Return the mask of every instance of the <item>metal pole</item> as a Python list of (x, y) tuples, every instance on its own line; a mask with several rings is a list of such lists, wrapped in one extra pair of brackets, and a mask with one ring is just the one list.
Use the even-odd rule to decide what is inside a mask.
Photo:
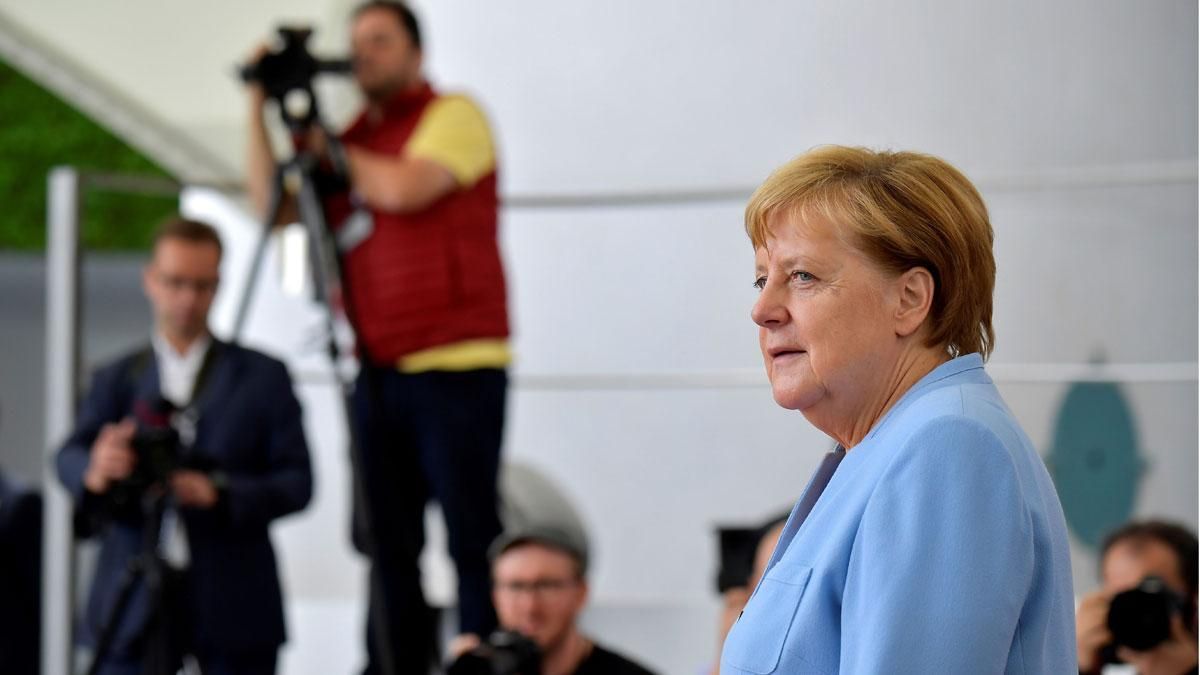
[(72, 673), (73, 641), (74, 551), (71, 528), (72, 516), (71, 498), (57, 480), (54, 464), (55, 451), (72, 427), (77, 392), (80, 355), (79, 326), (79, 219), (81, 194), (79, 171), (70, 167), (55, 167), (48, 176), (47, 248), (45, 451), (47, 460), (43, 467), (43, 492), (45, 500), (43, 527), (43, 553), (41, 666), (43, 675), (68, 675)]

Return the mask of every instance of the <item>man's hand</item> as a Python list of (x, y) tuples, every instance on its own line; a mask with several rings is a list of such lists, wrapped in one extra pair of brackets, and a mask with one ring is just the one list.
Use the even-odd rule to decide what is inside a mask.
[[(250, 101), (253, 109), (261, 110), (266, 100), (266, 93), (260, 81), (252, 80), (243, 83), (250, 97)], [(270, 52), (270, 47), (265, 43), (260, 43), (248, 59), (244, 63), (245, 67), (256, 66), (261, 62), (262, 58)]]
[(453, 662), (468, 652), (480, 646), (481, 640), (479, 636), (473, 633), (464, 633), (458, 635), (450, 641), (447, 651), (448, 661)]
[(172, 489), (180, 506), (202, 509), (209, 509), (216, 505), (219, 495), (217, 490), (211, 479), (204, 473), (192, 470), (180, 470), (173, 473), (170, 480)]
[(130, 445), (136, 430), (136, 425), (133, 419), (127, 418), (118, 423), (104, 425), (92, 446), (88, 465), (83, 477), (83, 482), (86, 489), (94, 494), (105, 494), (114, 482), (128, 478), (132, 472), (136, 463), (136, 457)]
[(305, 146), (308, 151), (320, 161), (328, 158), (330, 150), (330, 143), (327, 132), (318, 124), (312, 124), (307, 130), (305, 134)]
[(1076, 613), (1076, 629), (1078, 665), (1080, 673), (1089, 673), (1098, 672), (1103, 665), (1100, 661), (1102, 649), (1113, 641), (1107, 626), (1107, 620), (1112, 594), (1105, 591), (1098, 591), (1084, 597), (1080, 603)]
[[(255, 211), (262, 217), (272, 219), (271, 225), (283, 225), (296, 222), (298, 215), (295, 199), (286, 193), (282, 195), (282, 201), (277, 212), (267, 213), (275, 187), (276, 163), (264, 114), (267, 107), (268, 96), (260, 81), (243, 82), (249, 104), (248, 115), (248, 130), (246, 148), (246, 190)], [(271, 51), (267, 43), (261, 43), (246, 60), (246, 65), (256, 65)]]
[(1117, 657), (1134, 667), (1140, 675), (1182, 675), (1189, 672), (1198, 665), (1197, 639), (1189, 633), (1179, 615), (1175, 614), (1172, 618), (1172, 633), (1169, 639), (1148, 651), (1140, 652), (1124, 647), (1117, 650)]

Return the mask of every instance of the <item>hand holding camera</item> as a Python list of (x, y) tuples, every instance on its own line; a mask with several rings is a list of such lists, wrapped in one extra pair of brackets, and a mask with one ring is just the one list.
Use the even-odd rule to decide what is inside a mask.
[(536, 643), (518, 632), (506, 630), (498, 630), (490, 635), (484, 643), (475, 638), (473, 647), (465, 640), (460, 647), (470, 647), (461, 653), (447, 669), (448, 675), (537, 675), (541, 672), (542, 658), (541, 652)]
[(214, 507), (219, 499), (219, 493), (212, 479), (205, 472), (180, 466), (177, 434), (172, 429), (139, 429), (133, 417), (104, 426), (93, 445), (89, 465), (84, 476), (84, 485), (93, 494), (106, 495), (118, 484), (126, 485), (131, 493), (140, 493), (155, 483), (167, 483), (180, 506), (203, 509)]
[(114, 482), (129, 478), (135, 467), (137, 458), (131, 446), (136, 430), (136, 422), (131, 418), (127, 418), (118, 423), (104, 425), (92, 447), (89, 464), (84, 475), (84, 486), (94, 494), (106, 494)]
[[(267, 93), (261, 82), (256, 79), (242, 79), (242, 83), (250, 97), (252, 108), (257, 111), (261, 111), (267, 101)], [(257, 66), (271, 51), (271, 47), (265, 43), (260, 43), (246, 60), (243, 68), (251, 68)]]
[(1077, 651), (1080, 673), (1099, 672), (1105, 663), (1121, 662), (1133, 665), (1140, 675), (1178, 675), (1189, 671), (1198, 664), (1196, 639), (1185, 626), (1184, 617), (1189, 610), (1184, 599), (1170, 589), (1158, 577), (1148, 576), (1134, 588), (1118, 593), (1099, 591), (1083, 598), (1076, 613)]
[(1120, 647), (1116, 653), (1118, 658), (1131, 665), (1142, 675), (1176, 675), (1194, 670), (1198, 662), (1198, 656), (1196, 638), (1189, 634), (1180, 616), (1176, 614), (1171, 617), (1171, 637), (1148, 651), (1136, 651), (1128, 647)]
[(208, 475), (199, 471), (187, 469), (182, 469), (173, 473), (170, 478), (170, 484), (179, 506), (203, 509), (209, 509), (216, 505), (219, 495), (216, 487)]
[(1184, 617), (1191, 617), (1195, 611), (1187, 599), (1172, 589), (1159, 577), (1147, 576), (1134, 588), (1115, 595), (1110, 602), (1107, 623), (1113, 638), (1116, 659), (1134, 666), (1140, 675), (1178, 675), (1192, 670), (1197, 664), (1197, 640), (1184, 626)]

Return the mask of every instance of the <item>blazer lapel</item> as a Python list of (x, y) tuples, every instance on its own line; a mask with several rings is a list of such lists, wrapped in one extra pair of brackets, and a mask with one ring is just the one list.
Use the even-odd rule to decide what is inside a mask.
[(211, 413), (231, 398), (237, 367), (234, 351), (229, 343), (219, 341), (214, 338), (210, 347), (212, 361), (209, 365), (202, 384), (190, 406), (194, 408), (198, 416), (195, 444), (195, 448), (205, 448), (205, 438), (211, 433), (211, 427), (216, 421)]
[(131, 410), (140, 423), (144, 423), (148, 421), (145, 417), (162, 414), (155, 410), (161, 397), (159, 370), (155, 353), (152, 348), (148, 350), (149, 356), (140, 371), (134, 377), (131, 404)]

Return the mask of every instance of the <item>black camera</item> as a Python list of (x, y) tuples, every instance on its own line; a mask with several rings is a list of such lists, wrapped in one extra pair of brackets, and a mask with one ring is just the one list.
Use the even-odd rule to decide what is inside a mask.
[[(347, 59), (319, 59), (309, 52), (307, 42), (312, 33), (311, 28), (281, 27), (277, 29), (283, 45), (277, 50), (268, 53), (256, 62), (242, 66), (238, 71), (243, 82), (257, 82), (262, 86), (267, 96), (279, 102), (281, 111), (289, 127), (303, 126), (314, 122), (318, 116), (315, 96), (313, 95), (312, 82), (315, 76), (322, 73), (344, 74), (352, 71), (352, 62)], [(304, 93), (308, 99), (306, 112), (297, 116), (288, 111), (283, 99), (294, 90)]]
[(1171, 634), (1171, 620), (1174, 615), (1187, 616), (1188, 604), (1185, 598), (1168, 587), (1160, 577), (1148, 576), (1134, 588), (1118, 594), (1112, 598), (1106, 623), (1113, 637), (1114, 646), (1126, 646), (1137, 651), (1149, 650), (1167, 640)]
[(134, 469), (130, 476), (113, 487), (112, 499), (119, 506), (134, 505), (138, 503), (142, 495), (152, 486), (165, 484), (171, 474), (181, 467), (183, 451), (178, 432), (173, 427), (139, 427), (131, 441), (130, 445), (136, 458)]
[(180, 468), (182, 451), (179, 434), (173, 427), (139, 429), (131, 441), (131, 445), (137, 460), (132, 480), (146, 485), (165, 482), (172, 472)]
[(447, 671), (448, 675), (539, 675), (541, 671), (541, 652), (535, 642), (517, 632), (500, 630), (493, 633), (485, 643), (459, 657)]

